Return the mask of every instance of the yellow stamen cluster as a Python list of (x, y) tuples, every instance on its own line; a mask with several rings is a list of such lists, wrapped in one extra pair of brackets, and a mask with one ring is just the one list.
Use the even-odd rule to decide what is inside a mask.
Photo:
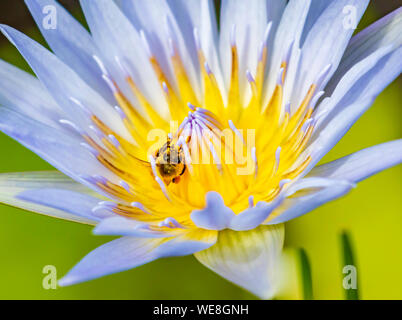
[[(221, 91), (214, 74), (210, 70), (204, 54), (200, 48), (198, 54), (203, 92), (200, 102), (190, 82), (178, 50), (173, 46), (173, 52), (170, 58), (174, 73), (175, 83), (170, 82), (155, 56), (151, 55), (149, 60), (164, 93), (170, 110), (170, 119), (165, 119), (158, 114), (128, 73), (125, 78), (139, 104), (134, 106), (113, 81), (108, 79), (114, 89), (114, 93), (123, 122), (135, 142), (130, 142), (111, 130), (96, 115), (92, 116), (93, 125), (102, 135), (101, 143), (84, 134), (87, 143), (97, 152), (97, 160), (122, 180), (120, 184), (105, 180), (96, 182), (97, 186), (112, 197), (117, 204), (112, 210), (118, 214), (146, 222), (157, 222), (172, 217), (183, 227), (193, 227), (190, 217), (191, 211), (205, 207), (205, 194), (211, 190), (221, 194), (226, 204), (237, 214), (250, 206), (250, 197), (255, 204), (259, 201), (271, 201), (279, 194), (285, 182), (299, 176), (312, 160), (309, 156), (300, 157), (313, 132), (314, 123), (311, 119), (313, 109), (310, 104), (317, 87), (312, 84), (301, 104), (292, 115), (284, 103), (283, 92), (288, 70), (288, 62), (284, 61), (281, 66), (281, 74), (268, 104), (263, 104), (264, 79), (268, 54), (266, 45), (262, 49), (255, 76), (247, 75), (252, 95), (250, 100), (245, 106), (239, 83), (240, 78), (238, 49), (234, 43), (231, 48), (232, 57), (231, 82), (227, 93)], [(166, 185), (153, 167), (152, 156), (166, 141), (167, 137), (155, 147), (155, 141), (148, 141), (148, 133), (156, 128), (171, 134), (174, 143), (186, 154), (186, 170), (179, 182)], [(171, 120), (183, 125), (174, 132), (169, 132)], [(210, 156), (210, 162), (199, 161), (200, 154)], [(224, 104), (224, 95), (227, 95), (227, 105)], [(188, 108), (189, 102), (196, 107)], [(232, 135), (221, 135), (223, 131)], [(255, 133), (248, 137), (248, 131)]]

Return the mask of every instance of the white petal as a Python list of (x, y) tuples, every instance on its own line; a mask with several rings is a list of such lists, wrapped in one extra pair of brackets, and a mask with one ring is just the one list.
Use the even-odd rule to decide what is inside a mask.
[(172, 237), (175, 234), (172, 232), (167, 232), (157, 231), (150, 229), (148, 224), (144, 223), (131, 219), (119, 216), (104, 218), (100, 223), (99, 222), (92, 232), (97, 235), (129, 236), (133, 237), (146, 238)]
[(316, 167), (309, 173), (308, 177), (323, 177), (327, 178), (347, 180), (351, 182), (358, 182), (392, 166), (396, 165), (402, 162), (402, 139), (400, 139), (375, 146), (359, 151), (350, 155), (328, 163)]
[[(2, 60), (0, 60), (0, 77), (2, 80), (0, 83), (0, 104), (4, 106), (11, 106), (15, 109), (31, 118), (56, 128), (60, 128), (60, 124), (58, 120), (64, 117), (64, 113), (59, 107), (37, 78), (13, 66)], [(24, 91), (20, 89), (24, 87)]]
[(102, 55), (101, 57), (112, 76), (129, 100), (133, 102), (135, 106), (138, 105), (125, 80), (126, 74), (123, 73), (116, 60), (116, 57), (125, 65), (138, 87), (151, 103), (163, 116), (167, 117), (168, 109), (160, 84), (151, 66), (147, 52), (138, 30), (135, 29), (133, 25), (113, 1), (105, 0), (99, 0), (95, 1), (87, 0), (81, 0), (80, 2), (95, 42), (101, 50)]
[[(311, 170), (326, 153), (335, 146), (338, 141), (342, 138), (351, 127), (372, 104), (379, 93), (391, 82), (399, 75), (402, 69), (402, 61), (400, 57), (402, 53), (402, 46), (401, 48), (386, 55), (372, 68), (359, 79), (345, 94), (335, 106), (329, 109), (334, 111), (325, 120), (322, 125), (323, 129), (317, 131), (312, 140), (306, 152), (313, 152), (313, 160), (309, 165), (305, 172)], [(335, 95), (332, 99), (336, 101), (337, 97)]]
[[(362, 82), (360, 79), (382, 58), (388, 53), (394, 51), (394, 54), (399, 57), (398, 48), (402, 46), (402, 34), (399, 32), (402, 27), (402, 9), (398, 9), (379, 20), (352, 38), (338, 69), (328, 84), (325, 90), (327, 96), (332, 96), (331, 99), (327, 99), (321, 103), (317, 110), (318, 115), (325, 111), (329, 116), (329, 111), (336, 107), (337, 102), (359, 81)], [(400, 68), (400, 63), (393, 66), (389, 64), (390, 70), (383, 72), (377, 67), (378, 72), (389, 77), (378, 77), (374, 75), (371, 77), (377, 78), (381, 81), (382, 78), (391, 79), (399, 74), (398, 65)], [(385, 81), (385, 86), (389, 83)], [(353, 91), (359, 91), (358, 88)], [(388, 59), (392, 59), (390, 55)]]
[(92, 187), (89, 182), (82, 178), (82, 175), (102, 175), (106, 178), (113, 181), (118, 181), (114, 174), (104, 167), (87, 149), (80, 145), (80, 140), (76, 137), (71, 136), (62, 131), (56, 129), (26, 117), (16, 112), (0, 106), (0, 130), (34, 152), (46, 161), (62, 172), (71, 177), (75, 180)]
[(195, 256), (200, 262), (221, 276), (258, 296), (263, 299), (268, 299), (273, 297), (277, 292), (280, 285), (278, 281), (281, 254), (284, 238), (284, 229), (283, 225), (278, 225), (274, 226), (261, 226), (253, 230), (240, 232), (228, 230), (219, 232), (217, 243), (213, 246), (206, 250), (196, 253)]
[(132, 141), (132, 138), (122, 124), (121, 120), (111, 105), (110, 105), (96, 92), (91, 88), (70, 68), (49, 51), (34, 41), (18, 31), (5, 25), (1, 25), (0, 29), (5, 35), (18, 49), (30, 65), (38, 77), (45, 86), (56, 101), (75, 122), (83, 128), (89, 125), (88, 115), (78, 107), (70, 98), (78, 99), (86, 108), (95, 114), (114, 131), (126, 138), (127, 140)]
[(239, 81), (240, 89), (245, 97), (244, 104), (250, 96), (250, 89), (247, 82), (246, 71), (250, 70), (254, 75), (257, 67), (260, 44), (264, 38), (264, 34), (268, 24), (267, 7), (267, 0), (261, 0), (245, 1), (241, 0), (222, 0), (220, 24), (220, 53), (224, 76), (227, 89), (230, 85), (231, 71), (231, 39), (234, 25), (235, 27), (235, 34), (234, 34), (239, 56), (239, 73), (240, 77)]
[(206, 60), (216, 79), (220, 89), (223, 94), (223, 100), (226, 106), (227, 100), (227, 95), (225, 94), (226, 90), (223, 78), (222, 70), (219, 58), (219, 37), (218, 33), (216, 17), (215, 12), (215, 8), (212, 0), (206, 1), (201, 1), (200, 8), (201, 17), (199, 25), (194, 25), (199, 28), (200, 44), (202, 49), (205, 55)]
[(213, 231), (203, 231), (196, 230), (183, 233), (182, 235), (174, 238), (169, 238), (147, 239), (141, 238), (125, 237), (109, 242), (94, 250), (81, 260), (64, 278), (59, 281), (59, 285), (65, 286), (89, 280), (110, 274), (130, 269), (163, 257), (188, 255), (207, 248), (216, 242), (217, 233)]
[(310, 85), (314, 83), (320, 73), (326, 66), (331, 65), (331, 68), (327, 76), (316, 90), (321, 90), (326, 84), (337, 68), (352, 35), (354, 31), (354, 25), (348, 25), (349, 22), (355, 22), (356, 25), (360, 20), (368, 4), (369, 0), (338, 0), (332, 2), (322, 13), (308, 34), (302, 48), (302, 52), (303, 58), (301, 62), (299, 77), (295, 89), (295, 103), (298, 105), (307, 91)]
[[(272, 94), (276, 84), (281, 65), (288, 52), (290, 47), (294, 47), (290, 58), (290, 64), (289, 69), (293, 68), (286, 74), (291, 77), (295, 77), (299, 61), (298, 61), (300, 53), (298, 50), (300, 45), (300, 40), (306, 19), (310, 6), (311, 0), (290, 0), (284, 11), (277, 30), (273, 44), (269, 69), (266, 78), (266, 84), (264, 100), (264, 105), (266, 105)], [(289, 92), (292, 92), (293, 82), (293, 78), (287, 78), (288, 87), (285, 93), (287, 98)]]
[[(0, 174), (0, 203), (2, 203), (49, 216), (76, 222), (95, 225), (99, 219), (92, 215), (92, 207), (101, 200), (93, 196), (91, 191), (63, 174), (56, 171), (54, 172), (28, 172), (18, 173)], [(52, 196), (54, 190), (58, 190), (60, 195), (65, 195), (58, 199)], [(30, 199), (26, 198), (22, 200), (21, 195), (29, 195), (30, 192)], [(36, 193), (35, 201), (33, 202), (28, 200), (32, 200)], [(40, 196), (43, 201), (38, 201)], [(74, 199), (69, 196), (75, 196)], [(49, 204), (53, 201), (53, 205)]]
[[(26, 0), (27, 5), (41, 32), (54, 53), (58, 56), (58, 58), (68, 65), (88, 84), (105, 98), (110, 103), (114, 103), (114, 98), (108, 89), (106, 84), (102, 79), (102, 74), (93, 57), (98, 54), (97, 49), (88, 31), (77, 21), (58, 3), (54, 0)], [(45, 23), (45, 19), (46, 15), (44, 13), (46, 8), (53, 8), (55, 15), (54, 28), (49, 28)]]
[(281, 205), (271, 214), (265, 224), (269, 225), (282, 223), (293, 219), (305, 214), (326, 203), (344, 195), (354, 187), (354, 184), (348, 181), (344, 180), (327, 179), (321, 178), (310, 177), (298, 181), (289, 188), (287, 193), (290, 198), (285, 199)]
[(282, 203), (284, 197), (282, 194), (272, 201), (268, 203), (264, 202), (258, 202), (255, 206), (244, 211), (234, 217), (230, 223), (230, 229), (237, 231), (244, 231), (253, 229), (257, 227), (264, 222), (271, 213)]
[(388, 14), (354, 36), (351, 40), (347, 48), (337, 71), (331, 81), (331, 83), (337, 83), (337, 80), (348, 70), (355, 64), (367, 57), (380, 48), (392, 45), (396, 49), (402, 45), (402, 35), (400, 31), (402, 27), (402, 8), (399, 8)]
[[(393, 50), (392, 46), (388, 46), (379, 49), (352, 67), (341, 79), (335, 88), (335, 90), (328, 89), (332, 94), (331, 96), (324, 99), (320, 105), (316, 108), (315, 115), (318, 120), (314, 131), (319, 134), (320, 128), (325, 127), (334, 115), (350, 103), (348, 100), (355, 99), (354, 96), (365, 93), (365, 91), (359, 89), (359, 84), (363, 84), (369, 80), (370, 72), (373, 73), (372, 69), (382, 72), (380, 68), (374, 68), (384, 57), (389, 56)], [(375, 79), (375, 74), (373, 74), (372, 78)]]
[(194, 210), (191, 214), (191, 220), (200, 228), (211, 230), (222, 230), (229, 227), (231, 221), (235, 216), (234, 212), (229, 208), (225, 205), (222, 197), (219, 193), (213, 192), (209, 192), (206, 196), (206, 207), (201, 210)]

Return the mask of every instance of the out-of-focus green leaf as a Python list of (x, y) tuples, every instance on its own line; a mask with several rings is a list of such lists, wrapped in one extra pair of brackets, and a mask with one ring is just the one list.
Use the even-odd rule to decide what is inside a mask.
[(343, 287), (345, 291), (345, 300), (359, 300), (359, 291), (357, 283), (357, 278), (353, 279), (353, 277), (357, 277), (357, 270), (355, 257), (349, 233), (345, 231), (343, 231), (340, 236), (341, 240), (341, 245), (343, 260), (343, 270), (342, 270), (344, 278), (343, 279)]
[(311, 265), (309, 259), (305, 250), (303, 249), (299, 249), (300, 265), (301, 278), (303, 291), (303, 299), (306, 300), (313, 300), (313, 291), (312, 280)]

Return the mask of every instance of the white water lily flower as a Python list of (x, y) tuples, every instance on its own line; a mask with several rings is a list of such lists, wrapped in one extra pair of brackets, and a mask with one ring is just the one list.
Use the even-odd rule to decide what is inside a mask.
[[(124, 0), (117, 3), (110, 0), (80, 0), (90, 29), (90, 34), (54, 0), (26, 0), (27, 4), (53, 53), (11, 27), (1, 25), (1, 31), (16, 46), (35, 72), (36, 78), (0, 60), (0, 130), (42, 157), (61, 172), (0, 174), (0, 202), (47, 215), (93, 225), (95, 234), (123, 236), (92, 251), (60, 281), (60, 285), (69, 285), (132, 268), (162, 257), (194, 254), (199, 261), (223, 277), (263, 298), (271, 298), (279, 290), (277, 271), (284, 238), (283, 224), (347, 193), (357, 182), (402, 161), (402, 139), (372, 147), (327, 164), (314, 167), (370, 106), (381, 91), (400, 74), (402, 67), (402, 10), (398, 9), (354, 36), (350, 19), (359, 21), (368, 4), (368, 0), (222, 0), (219, 29), (212, 0)], [(55, 10), (54, 28), (43, 22), (45, 5)], [(199, 154), (207, 155), (211, 162), (197, 161)], [(165, 132), (155, 143), (156, 135), (161, 131)]]

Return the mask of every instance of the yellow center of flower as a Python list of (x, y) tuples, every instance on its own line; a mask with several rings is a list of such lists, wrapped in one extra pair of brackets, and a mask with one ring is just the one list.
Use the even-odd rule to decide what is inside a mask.
[(135, 143), (130, 142), (111, 130), (96, 115), (92, 116), (93, 124), (103, 137), (100, 142), (85, 134), (86, 142), (95, 150), (99, 161), (121, 179), (120, 183), (100, 179), (95, 184), (112, 197), (117, 204), (112, 210), (118, 214), (146, 222), (167, 221), (164, 227), (173, 227), (177, 224), (186, 227), (195, 226), (190, 219), (191, 211), (205, 207), (205, 197), (208, 192), (215, 191), (222, 195), (225, 204), (237, 214), (260, 201), (272, 201), (279, 193), (285, 184), (300, 175), (312, 159), (306, 153), (301, 156), (312, 133), (314, 124), (310, 118), (313, 111), (311, 102), (317, 86), (312, 84), (300, 105), (290, 115), (290, 109), (283, 100), (283, 87), (287, 77), (288, 61), (282, 63), (278, 82), (268, 103), (263, 103), (264, 78), (267, 60), (267, 48), (263, 46), (255, 76), (247, 74), (252, 96), (246, 105), (239, 84), (239, 59), (236, 45), (232, 43), (232, 59), (231, 82), (227, 92), (222, 92), (214, 75), (209, 68), (202, 50), (198, 52), (204, 92), (200, 101), (190, 82), (179, 53), (173, 45), (171, 59), (176, 83), (169, 81), (155, 56), (150, 55), (150, 62), (159, 80), (169, 106), (170, 119), (163, 119), (138, 88), (132, 77), (127, 75), (126, 80), (139, 104), (134, 107), (110, 77), (104, 76), (112, 88), (119, 105), (116, 109), (120, 114), (124, 124), (132, 136)]

